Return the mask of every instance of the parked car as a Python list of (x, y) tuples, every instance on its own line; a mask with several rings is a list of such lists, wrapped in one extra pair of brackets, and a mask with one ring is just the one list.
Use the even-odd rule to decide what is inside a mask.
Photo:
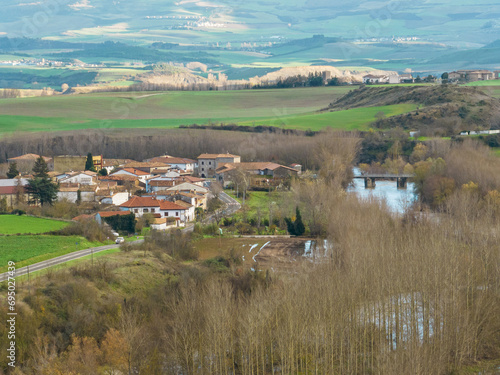
[(112, 235), (115, 237), (119, 237), (119, 233), (115, 232), (112, 232)]
[(120, 244), (125, 242), (124, 238), (122, 237), (117, 237), (115, 241), (116, 244)]

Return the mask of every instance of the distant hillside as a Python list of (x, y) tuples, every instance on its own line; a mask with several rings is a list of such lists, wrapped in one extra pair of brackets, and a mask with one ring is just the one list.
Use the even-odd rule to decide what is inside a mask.
[(445, 63), (454, 66), (478, 66), (488, 64), (497, 64), (500, 59), (500, 40), (497, 40), (489, 44), (480, 48), (465, 50), (447, 54), (427, 61), (428, 64), (433, 65)]
[(463, 130), (500, 128), (500, 100), (492, 97), (476, 88), (450, 85), (443, 85), (439, 86), (417, 86), (363, 87), (352, 91), (332, 103), (324, 110), (335, 111), (353, 108), (381, 106), (408, 103), (418, 104), (423, 107), (406, 114), (385, 118), (381, 115), (379, 120), (374, 123), (374, 127), (385, 128), (401, 127), (408, 130), (420, 130), (425, 134), (454, 135)]

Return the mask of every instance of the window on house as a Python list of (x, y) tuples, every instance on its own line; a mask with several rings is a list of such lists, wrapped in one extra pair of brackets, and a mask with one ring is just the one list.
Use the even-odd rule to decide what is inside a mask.
[(134, 212), (137, 213), (138, 213), (138, 209), (134, 209)]
[(202, 161), (201, 164), (204, 165), (204, 161)]
[(176, 212), (176, 216), (179, 216), (179, 212)]
[(146, 208), (142, 210), (144, 211), (142, 212), (148, 212), (150, 211)]
[(211, 165), (212, 164), (210, 160), (209, 165)]

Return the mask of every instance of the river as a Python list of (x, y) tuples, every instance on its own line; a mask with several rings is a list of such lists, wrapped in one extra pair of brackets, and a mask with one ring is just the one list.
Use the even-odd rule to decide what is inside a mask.
[[(390, 210), (395, 213), (404, 213), (406, 209), (414, 202), (416, 201), (418, 197), (415, 191), (414, 183), (407, 182), (407, 189), (397, 189), (396, 181), (391, 181), (377, 180), (374, 189), (365, 189), (363, 179), (353, 179), (353, 183), (347, 190), (348, 192), (355, 193), (360, 199), (368, 199), (375, 198), (381, 200), (385, 200)], [(353, 168), (354, 175), (361, 175), (360, 170), (357, 168)]]

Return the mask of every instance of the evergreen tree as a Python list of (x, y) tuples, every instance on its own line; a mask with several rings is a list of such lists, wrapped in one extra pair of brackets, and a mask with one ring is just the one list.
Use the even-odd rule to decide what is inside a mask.
[(298, 207), (296, 207), (296, 219), (294, 223), (294, 234), (297, 236), (303, 235), (305, 232), (305, 227), (302, 220), (300, 211)]
[(108, 174), (108, 173), (107, 169), (104, 168), (102, 169), (97, 173), (101, 176), (107, 176)]
[(18, 163), (14, 162), (9, 165), (9, 169), (7, 173), (7, 177), (10, 179), (12, 179), (18, 176), (19, 174), (19, 172), (17, 168), (17, 164)]
[(28, 184), (26, 187), (26, 191), (31, 197), (31, 203), (39, 203), (43, 205), (46, 204), (52, 205), (54, 200), (57, 198), (58, 184), (52, 183), (48, 173), (48, 168), (46, 162), (41, 155), (36, 161), (33, 169), (34, 175), (32, 179), (28, 180)]
[(89, 152), (87, 156), (86, 162), (85, 164), (85, 168), (86, 172), (87, 170), (91, 171), (96, 172), (96, 170), (94, 166), (92, 154)]
[(285, 220), (285, 222), (287, 226), (287, 230), (291, 235), (295, 235), (295, 230), (294, 223), (291, 219), (286, 217)]
[(32, 171), (34, 172), (34, 177), (43, 178), (49, 178), (48, 174), (49, 170), (47, 165), (43, 157), (39, 156), (35, 163)]
[(305, 232), (305, 227), (303, 223), (300, 211), (298, 207), (296, 207), (296, 217), (294, 222), (293, 220), (289, 218), (285, 218), (285, 224), (286, 222), (288, 232), (292, 235), (297, 236), (303, 235)]

